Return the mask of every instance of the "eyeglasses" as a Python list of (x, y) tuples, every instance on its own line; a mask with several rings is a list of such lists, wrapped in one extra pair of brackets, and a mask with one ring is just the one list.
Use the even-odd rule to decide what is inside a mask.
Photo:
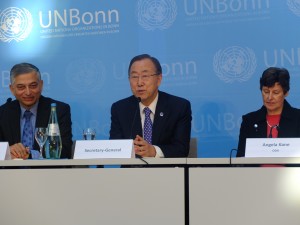
[(156, 74), (146, 75), (139, 75), (141, 76), (135, 75), (129, 75), (129, 79), (133, 81), (138, 81), (140, 78), (142, 81), (146, 81), (150, 80), (150, 77), (155, 76), (160, 74), (158, 73), (154, 73)]

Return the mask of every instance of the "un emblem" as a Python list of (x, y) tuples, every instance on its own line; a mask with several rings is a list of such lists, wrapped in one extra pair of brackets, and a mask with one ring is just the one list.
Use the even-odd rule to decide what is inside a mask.
[(78, 94), (85, 93), (92, 93), (98, 90), (103, 86), (105, 78), (105, 68), (102, 62), (98, 60), (94, 59), (80, 59), (82, 60), (77, 60), (70, 63), (67, 67), (66, 72), (66, 76), (67, 82), (69, 86), (74, 92)]
[(254, 72), (257, 66), (254, 51), (249, 48), (244, 48), (237, 46), (233, 46), (227, 48), (223, 50), (219, 50), (215, 55), (213, 60), (213, 64), (214, 70), (219, 78), (227, 83), (231, 83), (235, 81), (243, 82), (248, 80)]
[(287, 4), (289, 8), (295, 15), (300, 16), (300, 0), (287, 0)]
[(176, 4), (174, 0), (139, 0), (137, 4), (137, 12), (138, 22), (144, 29), (149, 30), (153, 30), (157, 29), (162, 30), (166, 29), (172, 25), (176, 18), (177, 14), (177, 8)]
[(17, 42), (22, 41), (26, 38), (27, 38), (31, 31), (33, 26), (31, 13), (26, 9), (24, 8), (22, 9), (14, 7), (10, 7), (3, 10), (0, 14), (0, 40), (4, 42), (12, 42), (10, 41), (14, 40)]

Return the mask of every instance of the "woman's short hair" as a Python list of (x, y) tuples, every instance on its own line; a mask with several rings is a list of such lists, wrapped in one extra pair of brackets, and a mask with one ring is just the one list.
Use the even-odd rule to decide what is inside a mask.
[(281, 86), (285, 95), (290, 89), (290, 76), (288, 70), (284, 68), (273, 67), (269, 67), (263, 72), (261, 77), (260, 80), (260, 90), (262, 90), (263, 86), (270, 87), (272, 87), (276, 84), (274, 83), (279, 83)]

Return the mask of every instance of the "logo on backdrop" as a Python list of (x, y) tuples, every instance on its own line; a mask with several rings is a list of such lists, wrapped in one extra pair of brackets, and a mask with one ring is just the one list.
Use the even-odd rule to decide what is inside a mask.
[(169, 61), (161, 63), (163, 74), (163, 78), (166, 82), (162, 83), (166, 87), (170, 86), (173, 87), (182, 87), (186, 86), (190, 88), (193, 85), (198, 85), (199, 79), (198, 75), (198, 71), (199, 63), (197, 59), (193, 58), (183, 57), (185, 58), (180, 58), (174, 57), (176, 58), (169, 57)]
[(287, 0), (287, 4), (289, 8), (295, 15), (300, 16), (300, 0)]
[(5, 9), (0, 13), (0, 40), (4, 42), (10, 42), (14, 40), (18, 42), (22, 41), (28, 37), (33, 27), (32, 16), (30, 12), (27, 9), (23, 8), (22, 9), (14, 7), (10, 7)]
[(248, 80), (253, 74), (257, 66), (256, 61), (256, 57), (254, 51), (251, 49), (246, 47), (244, 48), (237, 46), (233, 46), (227, 48), (223, 50), (221, 49), (216, 53), (213, 60), (213, 64), (214, 70), (220, 79), (227, 83), (231, 83), (235, 81), (243, 82)]
[(182, 7), (186, 16), (186, 26), (198, 26), (214, 24), (220, 24), (238, 22), (245, 22), (269, 20), (270, 18), (270, 0), (255, 0), (249, 1), (235, 0), (212, 0), (208, 1), (198, 0), (182, 0)]
[(120, 32), (119, 25), (120, 17), (118, 9), (101, 10), (97, 10), (93, 9), (89, 11), (86, 11), (82, 9), (71, 8), (69, 9), (65, 9), (63, 10), (59, 9), (44, 11), (39, 11), (39, 21), (41, 38), (55, 38), (74, 37), (91, 36), (98, 35), (109, 35), (116, 34)]
[(98, 90), (103, 86), (105, 79), (105, 69), (104, 65), (101, 61), (94, 59), (80, 59), (82, 60), (77, 60), (70, 63), (69, 64), (66, 69), (66, 79), (69, 86), (73, 91), (74, 92), (78, 94), (85, 93), (90, 93), (94, 92)]
[(137, 4), (137, 12), (138, 22), (144, 29), (149, 30), (153, 30), (157, 29), (162, 30), (169, 28), (172, 25), (176, 18), (177, 14), (177, 6), (174, 0), (139, 0)]

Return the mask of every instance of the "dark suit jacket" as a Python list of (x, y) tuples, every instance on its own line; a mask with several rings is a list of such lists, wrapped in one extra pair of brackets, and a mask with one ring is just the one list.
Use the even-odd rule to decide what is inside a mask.
[[(253, 112), (247, 114), (242, 117), (242, 123), (240, 129), (237, 157), (245, 157), (245, 152), (246, 138), (267, 138), (267, 124), (266, 119), (267, 111), (265, 105), (257, 111)], [(278, 137), (283, 138), (296, 137), (300, 137), (300, 110), (292, 107), (285, 99), (283, 109), (279, 125), (278, 133)], [(254, 125), (258, 125), (255, 127)]]
[[(51, 109), (51, 103), (56, 103), (57, 107), (57, 114), (59, 125), (62, 141), (62, 147), (61, 158), (71, 158), (72, 136), (72, 130), (71, 126), (72, 124), (71, 119), (70, 106), (65, 103), (41, 96), (39, 102), (37, 110), (36, 127), (47, 127), (49, 120), (50, 113)], [(7, 141), (11, 145), (21, 142), (21, 134), (20, 121), (21, 109), (18, 101), (14, 99), (14, 101), (6, 103), (0, 107), (0, 141)], [(34, 149), (39, 149), (37, 142), (34, 139)]]
[[(165, 157), (187, 157), (189, 151), (189, 147), (191, 128), (191, 122), (192, 118), (191, 113), (191, 106), (189, 101), (163, 92), (159, 92), (159, 95), (153, 123), (152, 140), (152, 144), (160, 147), (163, 152)], [(111, 108), (111, 122), (110, 139), (133, 139), (137, 135), (143, 136), (142, 127), (137, 98), (132, 96), (114, 103)]]

